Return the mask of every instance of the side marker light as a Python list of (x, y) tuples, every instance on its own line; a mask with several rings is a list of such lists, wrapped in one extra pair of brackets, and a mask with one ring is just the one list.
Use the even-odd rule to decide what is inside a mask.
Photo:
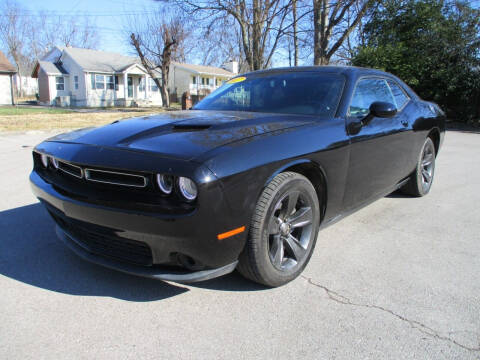
[(218, 240), (222, 240), (235, 235), (241, 233), (245, 231), (245, 226), (241, 226), (243, 227), (240, 227), (224, 233), (218, 234), (217, 237)]

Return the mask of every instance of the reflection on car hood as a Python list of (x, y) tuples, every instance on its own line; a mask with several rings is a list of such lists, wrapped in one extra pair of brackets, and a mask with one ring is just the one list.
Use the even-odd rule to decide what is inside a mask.
[(302, 125), (313, 122), (314, 118), (310, 116), (224, 111), (187, 111), (169, 112), (157, 115), (118, 121), (98, 128), (89, 128), (62, 134), (48, 140), (50, 141), (63, 142), (120, 148), (132, 150), (153, 152), (174, 158), (189, 160), (201, 155), (208, 151), (246, 138)]

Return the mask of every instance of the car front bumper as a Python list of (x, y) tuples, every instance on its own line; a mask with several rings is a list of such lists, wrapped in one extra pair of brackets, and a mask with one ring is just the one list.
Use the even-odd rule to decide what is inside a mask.
[(154, 267), (141, 267), (122, 262), (112, 260), (92, 253), (83, 246), (82, 242), (77, 240), (73, 236), (56, 225), (56, 232), (58, 237), (75, 253), (80, 257), (85, 260), (98, 265), (122, 272), (129, 274), (160, 280), (177, 282), (182, 283), (188, 283), (204, 281), (224, 275), (233, 272), (237, 265), (238, 261), (226, 265), (218, 268), (191, 272)]
[[(34, 171), (29, 175), (33, 192), (45, 206), (57, 224), (57, 235), (78, 255), (84, 259), (103, 266), (127, 273), (156, 279), (186, 283), (206, 280), (232, 272), (236, 267), (238, 257), (244, 245), (246, 234), (242, 233), (220, 241), (215, 235), (235, 227), (234, 222), (239, 220), (230, 219), (227, 211), (220, 206), (205, 207), (190, 214), (175, 216), (107, 207), (71, 198), (63, 194)], [(181, 267), (175, 257), (179, 255), (195, 259), (195, 267)], [(140, 253), (141, 263), (131, 262), (122, 257), (129, 252)], [(84, 241), (84, 234), (95, 234), (94, 243)], [(148, 248), (152, 258), (147, 261), (142, 251)], [(142, 244), (141, 251), (131, 245)], [(114, 250), (112, 257), (108, 252), (109, 248)], [(212, 212), (212, 208), (219, 209), (219, 213)]]

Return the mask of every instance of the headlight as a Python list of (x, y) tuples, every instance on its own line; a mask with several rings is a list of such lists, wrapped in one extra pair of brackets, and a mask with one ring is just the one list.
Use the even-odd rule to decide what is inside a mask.
[(49, 157), (47, 155), (43, 154), (41, 154), (41, 161), (44, 167), (46, 168), (48, 167)]
[(169, 175), (161, 174), (157, 174), (156, 179), (157, 179), (157, 183), (161, 191), (165, 193), (165, 194), (169, 194), (172, 192), (173, 186), (174, 181), (173, 176)]
[(56, 158), (52, 157), (50, 158), (53, 165), (55, 169), (58, 169), (59, 166), (58, 161)]
[(188, 200), (193, 201), (197, 196), (197, 187), (193, 181), (188, 178), (184, 177), (180, 177), (178, 185), (179, 185), (179, 189), (184, 198)]

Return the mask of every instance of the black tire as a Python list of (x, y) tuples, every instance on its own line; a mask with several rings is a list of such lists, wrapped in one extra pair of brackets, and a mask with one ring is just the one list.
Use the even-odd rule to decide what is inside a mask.
[(251, 280), (272, 287), (281, 286), (296, 278), (303, 270), (309, 261), (315, 246), (320, 220), (320, 208), (317, 194), (314, 187), (305, 176), (292, 172), (284, 172), (275, 177), (264, 190), (259, 199), (250, 225), (249, 236), (247, 242), (239, 260), (239, 264), (237, 268), (242, 275)]
[(409, 180), (406, 185), (400, 190), (406, 194), (418, 197), (424, 196), (428, 194), (431, 188), (434, 179), (435, 163), (435, 159), (436, 153), (434, 144), (431, 138), (429, 136), (426, 140), (418, 157), (417, 166), (415, 170), (411, 175)]

